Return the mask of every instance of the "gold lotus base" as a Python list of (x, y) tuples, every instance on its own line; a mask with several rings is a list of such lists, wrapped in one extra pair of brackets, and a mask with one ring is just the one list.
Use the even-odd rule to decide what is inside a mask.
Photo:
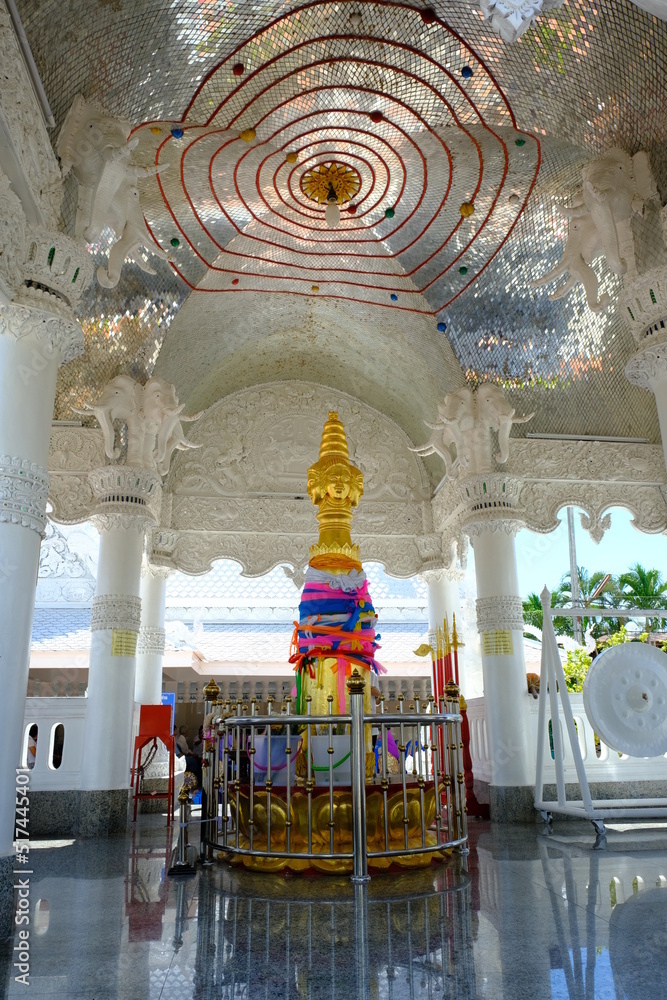
[[(218, 858), (255, 871), (276, 872), (288, 869), (295, 872), (313, 870), (329, 874), (346, 874), (352, 872), (352, 860), (345, 858), (268, 858), (222, 851)], [(352, 811), (352, 795), (350, 787), (340, 787), (333, 791), (333, 828), (334, 852), (351, 852), (353, 844)], [(314, 854), (330, 854), (330, 814), (329, 791), (327, 787), (314, 789), (312, 797), (312, 849)], [(308, 794), (302, 789), (296, 788), (291, 795), (289, 819), (291, 823), (290, 850), (296, 855), (308, 852)], [(384, 850), (384, 797), (379, 786), (366, 786), (367, 847), (369, 852)], [(386, 857), (369, 858), (369, 870), (385, 871), (393, 866), (404, 868), (421, 868), (448, 857), (450, 851), (441, 850)], [(399, 850), (405, 847), (403, 794), (401, 786), (393, 786), (397, 791), (390, 790), (387, 799), (389, 850)], [(287, 848), (287, 804), (283, 788), (271, 791), (271, 850), (285, 852)], [(422, 847), (420, 791), (419, 786), (409, 786), (407, 792), (408, 848)], [(267, 851), (267, 792), (262, 790), (254, 792), (253, 850)], [(246, 850), (250, 848), (249, 799), (248, 786), (242, 786), (239, 797), (239, 848)], [(424, 785), (424, 821), (427, 845), (431, 847), (437, 844), (436, 834), (428, 832), (435, 819), (436, 806), (434, 784)], [(236, 821), (236, 796), (232, 793), (230, 799), (232, 822)]]

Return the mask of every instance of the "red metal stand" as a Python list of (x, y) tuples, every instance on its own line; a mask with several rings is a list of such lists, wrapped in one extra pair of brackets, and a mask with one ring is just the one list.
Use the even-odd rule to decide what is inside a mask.
[[(140, 710), (139, 734), (135, 739), (134, 754), (131, 783), (133, 788), (134, 808), (133, 821), (136, 821), (138, 803), (139, 799), (153, 799), (160, 798), (168, 800), (168, 824), (171, 824), (173, 817), (175, 782), (174, 753), (174, 739), (171, 729), (171, 705), (141, 705)], [(157, 746), (157, 740), (161, 741), (169, 751), (168, 792), (141, 792), (141, 766), (142, 752), (148, 745)]]

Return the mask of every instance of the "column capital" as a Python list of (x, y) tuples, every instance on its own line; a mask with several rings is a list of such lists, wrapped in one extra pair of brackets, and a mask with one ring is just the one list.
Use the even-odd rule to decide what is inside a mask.
[[(84, 349), (84, 340), (81, 328), (77, 321), (67, 316), (65, 308), (61, 310), (57, 301), (32, 301), (27, 305), (25, 299), (31, 298), (30, 292), (26, 289), (26, 296), (20, 294), (13, 302), (0, 306), (0, 335), (6, 335), (15, 340), (32, 336), (36, 338), (40, 344), (42, 359), (41, 369), (50, 359), (56, 359), (58, 365), (65, 364), (82, 354)], [(42, 292), (37, 292), (37, 296), (41, 296)]]
[[(146, 561), (142, 569), (142, 573), (147, 575), (168, 577), (175, 569), (172, 559), (178, 539), (178, 533), (174, 530), (163, 528), (157, 528), (152, 531), (147, 540), (146, 553)], [(170, 494), (165, 498), (170, 500)]]
[(13, 456), (0, 456), (0, 522), (18, 524), (36, 531), (42, 538), (45, 534), (49, 478), (48, 471), (26, 459)]
[(153, 529), (159, 521), (162, 485), (161, 476), (156, 472), (135, 466), (111, 465), (94, 470), (87, 475), (96, 502), (90, 519), (99, 530), (122, 529), (144, 532)]
[(523, 485), (523, 479), (498, 472), (488, 474), (469, 476), (459, 482), (458, 491), (460, 501), (466, 508), (462, 517), (462, 529), (471, 539), (485, 531), (503, 531), (509, 534), (515, 534), (524, 526), (519, 505), (520, 496)]
[[(457, 572), (456, 568), (457, 556), (457, 542), (452, 538), (445, 540), (440, 533), (432, 533), (427, 535), (417, 536), (415, 542), (423, 565), (418, 575), (427, 581), (443, 578), (453, 579)], [(437, 574), (432, 578), (430, 574)]]
[(523, 618), (523, 605), (520, 597), (503, 595), (476, 599), (476, 608), (477, 628), (479, 635), (488, 632), (511, 630), (523, 630), (524, 623)]
[(448, 567), (431, 568), (420, 571), (418, 577), (423, 580), (430, 586), (443, 581), (454, 581), (462, 579), (463, 575), (462, 571), (458, 569), (454, 564)]
[(517, 518), (509, 518), (491, 517), (470, 522), (465, 525), (463, 529), (470, 538), (474, 547), (474, 538), (486, 532), (503, 532), (508, 535), (514, 536), (525, 527), (525, 522)]
[(141, 572), (142, 578), (159, 579), (167, 579), (174, 570), (172, 566), (155, 563), (151, 560), (143, 563)]
[(645, 389), (653, 390), (655, 383), (667, 379), (667, 343), (653, 344), (637, 352), (626, 365), (625, 372), (627, 379), (633, 384)]
[(10, 252), (0, 255), (0, 289), (10, 301), (0, 307), (0, 332), (17, 340), (32, 335), (44, 345), (44, 360), (57, 353), (59, 364), (66, 364), (84, 351), (83, 332), (73, 310), (92, 278), (92, 261), (83, 244), (58, 231), (26, 224), (19, 202), (6, 185), (6, 178), (0, 174), (0, 217), (3, 210), (10, 212), (8, 225), (4, 226)]

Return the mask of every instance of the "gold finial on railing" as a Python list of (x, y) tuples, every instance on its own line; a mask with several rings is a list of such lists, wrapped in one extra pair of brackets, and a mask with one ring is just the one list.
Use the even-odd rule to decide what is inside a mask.
[(452, 678), (445, 686), (445, 696), (446, 700), (459, 702), (460, 690), (458, 686)]
[(350, 694), (363, 694), (366, 683), (364, 678), (359, 673), (356, 667), (352, 671), (351, 675), (347, 681), (347, 688)]
[(220, 688), (212, 677), (209, 682), (204, 688), (203, 692), (205, 700), (211, 702), (215, 701), (220, 696)]

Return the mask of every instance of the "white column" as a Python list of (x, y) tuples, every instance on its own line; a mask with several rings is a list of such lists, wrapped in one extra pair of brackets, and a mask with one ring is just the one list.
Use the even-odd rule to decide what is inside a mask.
[(523, 623), (522, 604), (519, 592), (514, 537), (522, 522), (498, 519), (477, 522), (466, 527), (473, 545), (477, 591), (477, 627), (481, 639), (486, 721), (491, 757), (491, 785), (504, 787), (532, 786), (534, 782), (534, 751), (528, 716), (528, 700), (523, 642)]
[(134, 700), (139, 704), (160, 704), (162, 692), (162, 669), (165, 644), (165, 618), (166, 584), (169, 569), (149, 564), (143, 568), (141, 583), (141, 624), (138, 641)]
[(429, 641), (432, 633), (434, 638), (436, 628), (441, 628), (446, 617), (451, 633), (453, 614), (459, 614), (460, 605), (459, 592), (459, 584), (460, 574), (455, 570), (441, 568), (423, 571), (421, 575), (427, 583), (428, 589), (428, 607)]
[[(0, 687), (4, 709), (0, 738), (0, 857), (13, 853), (16, 774), (23, 741), (23, 723), (27, 690), (31, 635), (41, 539), (46, 523), (49, 442), (60, 353), (48, 342), (41, 341), (34, 332), (14, 340), (12, 307), (4, 307), (0, 316)], [(39, 738), (48, 740), (48, 734), (40, 733)]]
[(92, 607), (88, 694), (84, 743), (86, 749), (82, 777), (81, 788), (89, 790), (127, 789), (130, 782), (131, 746), (137, 639), (139, 633), (141, 604), (139, 595), (144, 542), (143, 521), (139, 518), (136, 525), (123, 526), (112, 523), (100, 531), (100, 541), (97, 585)]
[(625, 372), (626, 376), (631, 383), (653, 392), (657, 409), (665, 460), (667, 465), (667, 343), (663, 343), (640, 350), (631, 358), (626, 367)]

